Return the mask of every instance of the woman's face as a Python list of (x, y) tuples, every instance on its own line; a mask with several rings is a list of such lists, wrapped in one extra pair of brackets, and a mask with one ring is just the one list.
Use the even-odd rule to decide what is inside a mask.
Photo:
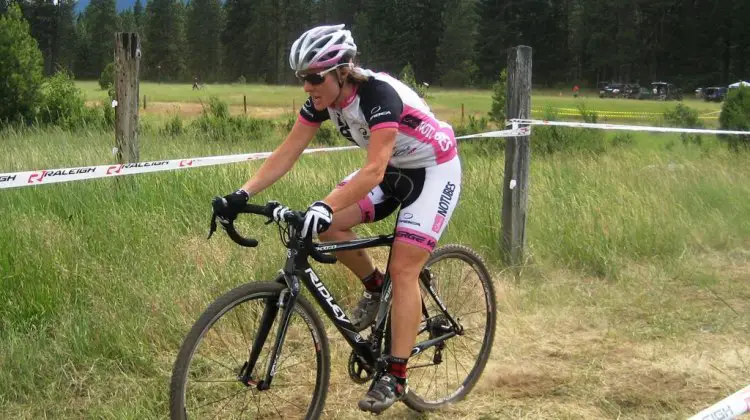
[(336, 69), (324, 75), (322, 83), (316, 84), (308, 80), (305, 80), (303, 86), (304, 91), (312, 98), (313, 105), (315, 109), (321, 111), (334, 104), (339, 96), (341, 91), (337, 77)]

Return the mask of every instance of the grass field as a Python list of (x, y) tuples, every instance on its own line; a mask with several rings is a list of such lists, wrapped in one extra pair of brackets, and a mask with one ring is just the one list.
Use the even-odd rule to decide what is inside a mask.
[[(290, 111), (296, 112), (306, 98), (300, 86), (240, 85), (207, 85), (201, 90), (192, 90), (191, 84), (160, 84), (143, 82), (140, 86), (140, 98), (146, 97), (146, 109), (140, 112), (147, 118), (157, 118), (166, 114), (176, 113), (189, 118), (197, 115), (202, 111), (201, 103), (206, 103), (210, 96), (216, 96), (229, 104), (234, 114), (244, 113), (243, 96), (247, 99), (248, 115), (266, 118), (279, 116)], [(615, 99), (600, 99), (593, 91), (575, 99), (567, 92), (545, 90), (532, 93), (533, 117), (543, 117), (545, 107), (560, 108), (560, 112), (577, 114), (575, 110), (581, 103), (588, 109), (603, 112), (600, 121), (659, 122), (658, 116), (616, 115), (604, 114), (608, 111), (642, 113), (662, 113), (675, 106), (676, 102), (646, 101)], [(437, 116), (454, 124), (461, 123), (461, 105), (464, 105), (465, 119), (469, 116), (485, 116), (491, 107), (491, 92), (487, 90), (466, 89), (462, 90), (450, 90), (430, 88), (426, 98)], [(705, 117), (706, 124), (715, 126), (720, 104), (686, 98), (683, 103), (696, 110)], [(100, 89), (97, 82), (80, 80), (77, 84), (89, 101), (106, 100), (106, 92)]]
[[(459, 242), (476, 248), (489, 262), (499, 293), (499, 322), (492, 358), (479, 385), (466, 401), (428, 418), (683, 419), (747, 384), (750, 372), (750, 174), (746, 155), (734, 155), (710, 139), (700, 147), (685, 147), (676, 135), (635, 135), (633, 146), (613, 148), (600, 155), (565, 153), (533, 158), (527, 233), (528, 259), (520, 278), (510, 277), (498, 260), (500, 187), (504, 158), (494, 139), (461, 144), (465, 183), (460, 204), (441, 243)], [(206, 242), (209, 198), (235, 189), (259, 164), (255, 163), (0, 191), (0, 210), (7, 220), (0, 227), (0, 418), (165, 418), (170, 370), (183, 336), (207, 304), (221, 293), (245, 281), (271, 278), (285, 256), (274, 231), (257, 220), (247, 220), (240, 226), (261, 240), (261, 247), (243, 251), (220, 235)], [(0, 133), (0, 172), (37, 168), (110, 163), (113, 134), (101, 132), (72, 133), (48, 129)], [(297, 209), (320, 197), (363, 161), (361, 151), (303, 157), (294, 171), (258, 199), (277, 199)], [(194, 135), (167, 137), (147, 132), (141, 135), (142, 160), (268, 150), (280, 140), (281, 134), (242, 143), (209, 142)], [(333, 377), (326, 409), (326, 418), (360, 418), (355, 402), (366, 389), (346, 378), (344, 342), (333, 339)], [(349, 274), (337, 267), (319, 267), (344, 305), (351, 306), (360, 290)], [(476, 110), (489, 108), (487, 92), (430, 92), (447, 110), (462, 102)], [(265, 97), (259, 107), (283, 106), (300, 89), (243, 86), (241, 91)], [(142, 93), (166, 100), (190, 101), (177, 87), (144, 84)], [(359, 229), (363, 235), (389, 231), (393, 219)], [(394, 418), (416, 418), (402, 405), (387, 413)], [(236, 98), (233, 87), (222, 87), (225, 99)], [(645, 103), (657, 110), (663, 103)]]

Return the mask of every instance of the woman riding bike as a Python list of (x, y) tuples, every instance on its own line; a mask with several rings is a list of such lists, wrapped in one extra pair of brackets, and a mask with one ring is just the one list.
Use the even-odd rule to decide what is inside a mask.
[[(411, 89), (391, 76), (356, 67), (353, 62), (357, 49), (350, 32), (341, 25), (315, 27), (305, 32), (292, 44), (289, 62), (309, 97), (301, 109), (297, 121), (284, 141), (261, 166), (255, 175), (237, 191), (224, 197), (225, 217), (230, 217), (252, 197), (267, 188), (289, 171), (313, 138), (321, 123), (330, 118), (343, 136), (367, 151), (367, 158), (362, 168), (348, 176), (323, 200), (312, 203), (307, 209), (302, 235), (312, 238), (317, 235), (325, 241), (351, 240), (357, 237), (352, 228), (358, 224), (381, 220), (400, 207), (388, 272), (393, 283), (391, 353), (385, 371), (375, 375), (371, 387), (359, 404), (361, 410), (379, 413), (403, 398), (407, 391), (406, 368), (421, 320), (421, 303), (418, 275), (444, 230), (457, 203), (461, 187), (461, 169), (453, 130), (449, 125), (436, 119), (425, 102)], [(352, 315), (352, 322), (359, 331), (367, 328), (376, 318), (383, 277), (363, 250), (337, 252), (336, 257), (363, 281), (366, 290)], [(281, 208), (275, 212), (279, 221), (287, 209)]]

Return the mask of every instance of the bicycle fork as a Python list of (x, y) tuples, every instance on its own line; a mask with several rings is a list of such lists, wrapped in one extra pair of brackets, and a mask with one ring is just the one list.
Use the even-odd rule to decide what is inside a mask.
[[(294, 293), (289, 289), (283, 289), (277, 300), (269, 298), (265, 300), (265, 306), (256, 337), (253, 342), (248, 361), (244, 365), (238, 376), (238, 380), (245, 386), (250, 386), (254, 385), (261, 391), (269, 389), (274, 376), (275, 376), (281, 349), (283, 345), (287, 330), (298, 293)], [(277, 333), (275, 342), (270, 354), (265, 376), (262, 380), (258, 381), (252, 378), (252, 374), (261, 352), (265, 344), (276, 317), (280, 309), (282, 309), (281, 320), (277, 328)]]

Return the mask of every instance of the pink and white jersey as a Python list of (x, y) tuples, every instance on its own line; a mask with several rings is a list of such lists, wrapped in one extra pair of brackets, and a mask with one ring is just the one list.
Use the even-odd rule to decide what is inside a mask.
[(384, 73), (375, 73), (369, 70), (358, 70), (369, 77), (369, 81), (356, 85), (352, 95), (336, 107), (330, 107), (322, 111), (315, 110), (310, 97), (300, 110), (300, 121), (306, 124), (318, 126), (325, 120), (331, 119), (342, 135), (362, 148), (368, 148), (371, 133), (381, 128), (397, 128), (398, 132), (392, 156), (389, 163), (396, 168), (424, 168), (437, 165), (451, 160), (458, 154), (453, 131), (450, 125), (436, 119), (425, 102), (410, 88), (398, 80)]

